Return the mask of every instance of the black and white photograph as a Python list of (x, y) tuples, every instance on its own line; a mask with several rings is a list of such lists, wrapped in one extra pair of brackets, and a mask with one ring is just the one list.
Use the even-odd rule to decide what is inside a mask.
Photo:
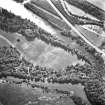
[(0, 0), (0, 105), (105, 105), (105, 0)]

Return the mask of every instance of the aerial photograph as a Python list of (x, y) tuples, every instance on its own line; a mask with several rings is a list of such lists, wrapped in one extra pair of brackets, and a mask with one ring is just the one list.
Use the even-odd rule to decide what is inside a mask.
[(0, 0), (0, 105), (105, 105), (105, 0)]

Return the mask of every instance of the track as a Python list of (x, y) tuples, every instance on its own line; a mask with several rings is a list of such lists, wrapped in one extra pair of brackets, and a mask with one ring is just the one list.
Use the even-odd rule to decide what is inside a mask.
[[(51, 0), (47, 0), (49, 3), (54, 9), (62, 18), (72, 29), (72, 30), (78, 34), (85, 42), (91, 46), (96, 49), (96, 51), (100, 53), (105, 56), (105, 52), (104, 52), (98, 48), (85, 38), (74, 26), (70, 23), (68, 19), (67, 14), (63, 14), (65, 13), (63, 8), (62, 8), (61, 4), (59, 0), (55, 1)], [(58, 8), (58, 7), (60, 3), (60, 8)]]

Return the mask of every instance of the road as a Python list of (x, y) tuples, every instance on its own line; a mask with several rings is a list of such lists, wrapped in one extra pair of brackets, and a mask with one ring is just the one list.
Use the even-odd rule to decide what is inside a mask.
[[(53, 2), (53, 0), (47, 0), (49, 3), (54, 9), (61, 17), (71, 28), (74, 32), (75, 32), (88, 44), (92, 47), (96, 49), (96, 51), (100, 53), (104, 56), (105, 56), (105, 52), (104, 52), (94, 45), (87, 39), (86, 38), (85, 36), (84, 36), (72, 25), (61, 12), (62, 11), (58, 11), (60, 10), (55, 6), (57, 4), (55, 3), (57, 2)], [(56, 4), (54, 5), (53, 3), (54, 3)], [(58, 1), (59, 1), (60, 0), (58, 0)]]

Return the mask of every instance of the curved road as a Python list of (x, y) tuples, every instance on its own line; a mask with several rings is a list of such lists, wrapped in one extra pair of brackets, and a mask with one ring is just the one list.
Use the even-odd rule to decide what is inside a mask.
[[(88, 40), (87, 40), (85, 36), (84, 36), (72, 25), (60, 11), (59, 9), (61, 8), (57, 8), (57, 2), (63, 1), (61, 0), (57, 0), (55, 1), (51, 0), (47, 0), (49, 3), (60, 16), (71, 28), (71, 29), (79, 35), (85, 42), (91, 46), (96, 49), (96, 51), (100, 53), (104, 56), (105, 56), (105, 52), (104, 52), (94, 45)], [(63, 10), (62, 8), (61, 12)]]

